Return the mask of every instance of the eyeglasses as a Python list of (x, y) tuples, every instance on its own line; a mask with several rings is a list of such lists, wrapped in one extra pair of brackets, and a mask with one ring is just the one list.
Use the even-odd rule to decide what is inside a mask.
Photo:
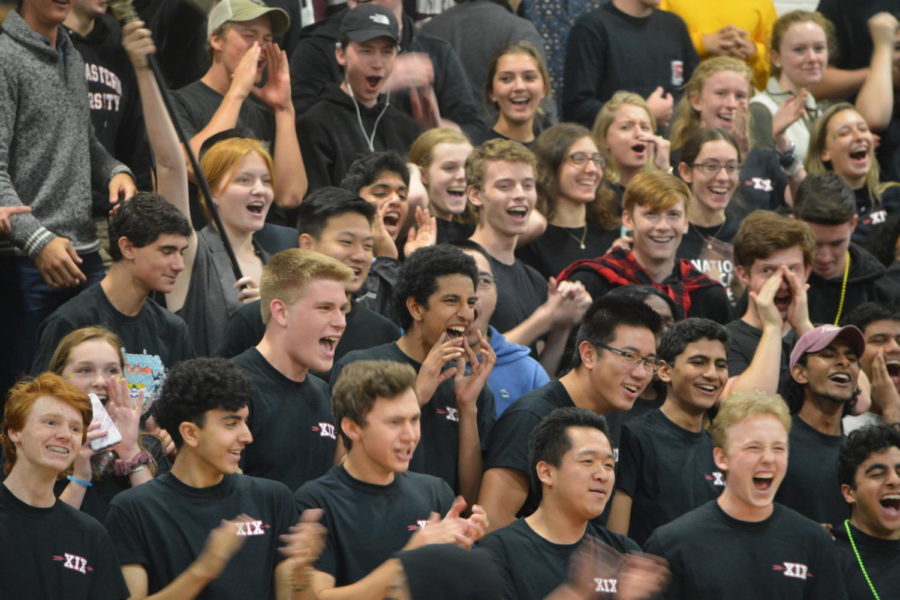
[(479, 272), (477, 278), (477, 289), (487, 290), (493, 288), (495, 285), (495, 278), (491, 275), (487, 273), (483, 272)]
[(694, 163), (692, 166), (703, 170), (707, 175), (716, 175), (720, 170), (724, 168), (727, 174), (731, 175), (738, 172), (742, 166), (740, 162), (736, 161), (729, 161), (723, 164), (716, 161), (708, 161), (701, 163)]
[(644, 357), (633, 352), (616, 348), (603, 344), (597, 343), (596, 346), (610, 351), (620, 356), (623, 362), (631, 369), (640, 364), (645, 371), (655, 374), (660, 367), (664, 366), (664, 362), (654, 357)]
[(567, 156), (566, 159), (575, 166), (584, 167), (590, 160), (598, 168), (602, 169), (606, 167), (606, 159), (601, 154), (597, 153), (590, 155), (584, 152), (576, 152)]

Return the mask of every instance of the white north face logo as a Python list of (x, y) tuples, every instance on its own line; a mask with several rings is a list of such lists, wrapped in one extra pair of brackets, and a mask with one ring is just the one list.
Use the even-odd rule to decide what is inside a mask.
[(387, 16), (380, 14), (374, 14), (369, 16), (370, 20), (378, 24), (385, 26), (389, 26), (390, 22)]

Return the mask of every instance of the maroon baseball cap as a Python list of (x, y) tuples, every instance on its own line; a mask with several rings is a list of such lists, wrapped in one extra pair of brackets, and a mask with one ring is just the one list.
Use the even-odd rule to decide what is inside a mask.
[(790, 354), (790, 367), (792, 368), (805, 354), (818, 352), (832, 343), (836, 338), (840, 337), (845, 341), (861, 356), (865, 349), (865, 340), (863, 334), (857, 327), (850, 325), (842, 327), (831, 325), (822, 325), (811, 330), (802, 335), (796, 343)]

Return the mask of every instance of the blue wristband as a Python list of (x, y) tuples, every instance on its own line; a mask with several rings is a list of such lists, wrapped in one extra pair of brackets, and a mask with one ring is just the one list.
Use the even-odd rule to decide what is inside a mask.
[(93, 486), (92, 482), (79, 479), (73, 476), (67, 476), (67, 480), (81, 485), (87, 487), (91, 487)]

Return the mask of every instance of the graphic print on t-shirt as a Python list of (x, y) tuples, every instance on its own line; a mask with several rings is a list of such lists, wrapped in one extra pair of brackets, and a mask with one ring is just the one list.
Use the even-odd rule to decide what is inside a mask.
[(448, 421), (457, 422), (459, 421), (458, 408), (449, 406), (445, 406), (440, 408), (436, 408), (435, 413), (437, 414), (444, 415)]
[(63, 562), (63, 568), (72, 570), (84, 574), (94, 571), (93, 567), (89, 565), (86, 558), (70, 553), (64, 553), (61, 555), (53, 555), (52, 558), (53, 561)]
[(805, 580), (809, 577), (813, 577), (813, 574), (808, 572), (808, 568), (807, 564), (785, 561), (780, 564), (772, 565), (773, 570), (782, 572), (786, 577), (790, 577)]
[(336, 436), (335, 425), (331, 423), (323, 422), (319, 422), (318, 425), (312, 426), (311, 431), (320, 433), (320, 437), (325, 437), (336, 441)]
[(140, 391), (143, 391), (143, 399), (142, 412), (146, 412), (155, 401), (167, 374), (167, 370), (159, 356), (145, 353), (139, 354), (128, 353), (125, 348), (121, 348), (125, 363), (124, 368), (124, 374), (132, 397), (137, 397)]
[(711, 482), (712, 485), (718, 487), (724, 487), (726, 484), (724, 477), (724, 474), (720, 471), (714, 471), (709, 474), (705, 475), (706, 480)]
[(237, 536), (259, 536), (266, 535), (267, 530), (271, 529), (271, 525), (267, 524), (260, 520), (253, 520), (249, 521), (241, 521), (236, 523), (238, 527)]
[(408, 525), (407, 528), (408, 531), (416, 531), (425, 528), (428, 523), (427, 518), (422, 520), (417, 520), (415, 524)]
[(726, 291), (730, 302), (734, 303), (734, 297), (732, 287), (732, 281), (734, 273), (733, 244), (720, 239), (711, 237), (705, 239), (705, 242), (701, 248), (699, 257), (691, 259), (691, 264), (698, 270), (722, 284)]
[[(91, 111), (119, 112), (122, 94), (122, 84), (118, 75), (110, 70), (100, 65), (85, 62), (85, 77), (89, 87), (89, 102)], [(110, 91), (99, 91), (105, 89)]]

